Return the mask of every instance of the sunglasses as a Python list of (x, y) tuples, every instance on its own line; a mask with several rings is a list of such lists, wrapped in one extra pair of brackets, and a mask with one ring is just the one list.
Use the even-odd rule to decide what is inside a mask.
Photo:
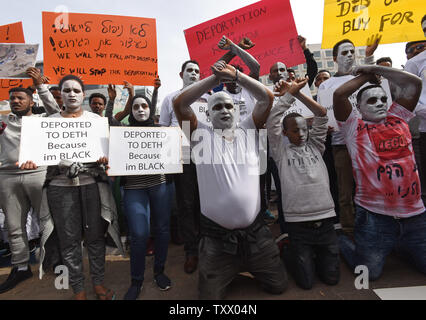
[(415, 46), (413, 46), (411, 47), (406, 50), (406, 53), (409, 54), (413, 53), (415, 49), (416, 50), (422, 50), (425, 46), (425, 44), (419, 44)]

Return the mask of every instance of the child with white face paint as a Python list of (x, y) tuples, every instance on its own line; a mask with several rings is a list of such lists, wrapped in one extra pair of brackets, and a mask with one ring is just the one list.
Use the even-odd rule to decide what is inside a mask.
[[(42, 237), (41, 245), (42, 251), (40, 265), (40, 271), (42, 275), (45, 246), (48, 238), (57, 236), (63, 263), (68, 268), (70, 284), (77, 300), (86, 300), (84, 281), (81, 241), (83, 237), (88, 250), (91, 274), (95, 293), (100, 300), (115, 300), (115, 293), (103, 285), (105, 269), (105, 234), (107, 230), (119, 249), (123, 253), (118, 229), (116, 211), (103, 208), (115, 208), (115, 203), (111, 202), (112, 196), (105, 171), (106, 158), (100, 158), (97, 163), (73, 163), (61, 162), (59, 166), (49, 166), (46, 177), (46, 192), (43, 192), (42, 205), (40, 210)], [(101, 117), (100, 116), (82, 109), (84, 98), (84, 85), (81, 79), (73, 75), (67, 75), (60, 81), (59, 86), (63, 100), (65, 109), (59, 113), (51, 115), (52, 118), (79, 118), (88, 120)]]
[[(354, 232), (357, 240), (355, 244), (347, 237), (342, 235), (338, 238), (342, 254), (352, 268), (362, 264), (368, 267), (370, 281), (379, 278), (382, 272), (386, 257), (394, 247), (410, 260), (421, 272), (426, 273), (426, 213), (421, 197), (419, 177), (414, 156), (408, 122), (413, 116), (412, 112), (416, 106), (422, 88), (420, 78), (404, 71), (382, 66), (359, 66), (354, 71), (360, 75), (340, 86), (334, 93), (333, 101), (335, 118), (339, 121), (339, 127), (345, 138), (354, 169), (356, 186), (355, 200), (357, 217)], [(382, 76), (391, 82), (392, 96), (396, 99), (385, 114), (383, 105), (385, 100), (383, 91), (377, 84), (377, 76)], [(377, 85), (363, 87), (359, 92), (357, 98), (361, 116), (353, 111), (349, 97), (369, 81)], [(390, 230), (403, 230), (399, 233), (394, 233)]]
[(135, 119), (140, 122), (147, 121), (150, 116), (150, 110), (149, 106), (147, 102), (144, 98), (140, 97), (141, 98), (134, 99), (134, 101), (132, 107), (132, 112)]
[[(309, 81), (305, 78), (290, 82), (280, 80), (276, 87), (279, 97), (274, 104), (266, 124), (269, 139), (270, 153), (278, 168), (279, 173), (284, 217), (289, 236), (290, 244), (283, 246), (282, 251), (283, 259), (299, 286), (305, 289), (311, 289), (315, 278), (314, 265), (319, 266), (318, 270), (321, 280), (330, 285), (336, 285), (339, 280), (339, 260), (337, 238), (333, 225), (333, 217), (335, 217), (334, 204), (330, 191), (327, 168), (322, 158), (328, 128), (327, 123), (328, 119), (326, 109), (299, 91)], [(300, 115), (296, 113), (290, 113), (281, 121), (283, 115), (292, 105), (294, 98), (300, 99), (314, 114), (312, 129), (308, 130), (306, 120)], [(284, 136), (288, 137), (289, 143), (283, 141)]]

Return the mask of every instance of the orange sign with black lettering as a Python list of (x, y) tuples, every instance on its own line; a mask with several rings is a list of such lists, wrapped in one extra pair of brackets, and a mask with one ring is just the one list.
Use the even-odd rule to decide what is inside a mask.
[(86, 84), (122, 84), (124, 80), (136, 85), (152, 85), (157, 73), (157, 57), (156, 24), (155, 19), (134, 17), (90, 14), (42, 12), (43, 32), (44, 73), (51, 78), (51, 83), (58, 83), (63, 76), (70, 74), (78, 75)]

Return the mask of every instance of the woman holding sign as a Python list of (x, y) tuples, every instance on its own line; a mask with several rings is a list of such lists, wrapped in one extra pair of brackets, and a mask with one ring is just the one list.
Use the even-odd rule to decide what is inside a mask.
[[(144, 279), (146, 247), (148, 239), (150, 235), (150, 219), (152, 212), (155, 241), (154, 279), (160, 290), (168, 290), (171, 286), (171, 281), (164, 273), (164, 269), (168, 251), (170, 219), (172, 196), (173, 191), (171, 182), (167, 181), (165, 174), (157, 174), (155, 175), (136, 175), (122, 177), (122, 182), (124, 186), (124, 207), (129, 230), (130, 244), (131, 285), (124, 297), (125, 300), (136, 300), (140, 293)], [(131, 110), (129, 117), (129, 122), (130, 126), (139, 127), (143, 127), (142, 130), (148, 127), (159, 127), (154, 122), (155, 107), (148, 98), (142, 95), (137, 95), (132, 99)], [(105, 114), (113, 114), (108, 109)], [(107, 107), (112, 108), (112, 104)]]
[[(52, 242), (54, 237), (58, 237), (59, 250), (66, 268), (61, 273), (67, 272), (69, 276), (69, 282), (77, 300), (86, 300), (84, 281), (82, 251), (81, 242), (83, 238), (89, 257), (90, 272), (96, 296), (101, 300), (115, 300), (115, 293), (103, 286), (105, 267), (105, 234), (107, 230), (116, 243), (118, 248), (123, 252), (119, 238), (115, 203), (109, 187), (105, 170), (107, 158), (102, 158), (96, 163), (84, 163), (61, 160), (58, 166), (49, 166), (46, 177), (40, 215), (40, 222), (43, 232), (41, 241), (40, 274), (42, 274), (43, 259)], [(65, 108), (62, 112), (54, 114), (50, 117), (61, 118), (78, 118), (88, 120), (100, 117), (96, 114), (82, 110), (82, 106), (84, 99), (84, 85), (80, 78), (69, 74), (61, 80), (59, 85)], [(25, 169), (36, 165), (29, 160), (20, 168)]]

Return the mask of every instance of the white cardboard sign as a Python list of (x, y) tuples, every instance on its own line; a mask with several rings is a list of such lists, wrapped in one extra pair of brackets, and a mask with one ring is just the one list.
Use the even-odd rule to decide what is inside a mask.
[(110, 127), (109, 168), (108, 175), (113, 176), (141, 175), (156, 174), (182, 173), (181, 130), (176, 127)]
[(29, 117), (23, 116), (22, 121), (21, 140), (20, 144), (19, 165), (28, 161), (33, 161), (37, 166), (56, 165), (62, 160), (85, 163), (95, 162), (108, 154), (108, 140), (109, 136), (108, 125), (108, 120), (105, 118), (94, 119), (82, 118), (59, 118), (37, 117)]

